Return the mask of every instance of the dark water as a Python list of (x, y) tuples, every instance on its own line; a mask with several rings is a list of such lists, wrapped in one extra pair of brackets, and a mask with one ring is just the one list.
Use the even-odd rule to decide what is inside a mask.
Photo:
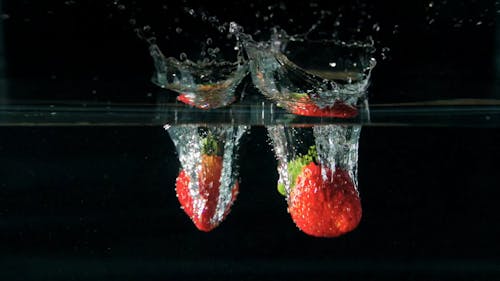
[(297, 230), (287, 212), (285, 202), (276, 189), (277, 174), (273, 155), (266, 144), (265, 129), (256, 126), (243, 142), (240, 155), (241, 184), (239, 197), (226, 221), (211, 233), (198, 232), (180, 208), (175, 196), (174, 183), (179, 169), (174, 147), (162, 128), (2, 128), (0, 144), (1, 187), (0, 194), (0, 232), (2, 280), (182, 280), (201, 278), (211, 280), (261, 280), (279, 276), (294, 280), (306, 278), (318, 279), (338, 277), (345, 280), (495, 280), (499, 275), (498, 259), (500, 227), (497, 207), (499, 179), (497, 173), (498, 167), (500, 131), (489, 129), (402, 128), (364, 128), (360, 142), (359, 185), (363, 207), (363, 221), (355, 231), (337, 239), (320, 239), (309, 237)]

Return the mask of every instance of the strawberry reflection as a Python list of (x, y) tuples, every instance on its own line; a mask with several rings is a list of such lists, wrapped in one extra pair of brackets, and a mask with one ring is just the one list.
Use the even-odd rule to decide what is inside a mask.
[(217, 227), (227, 216), (239, 190), (238, 173), (235, 163), (239, 141), (247, 128), (243, 126), (202, 126), (190, 125), (168, 126), (166, 128), (176, 147), (181, 165), (181, 170), (176, 181), (176, 194), (182, 208), (199, 230), (207, 232)]
[(278, 162), (279, 179), (278, 184), (278, 191), (287, 198), (288, 210), (297, 227), (307, 234), (319, 237), (337, 237), (355, 229), (360, 222), (362, 211), (357, 185), (357, 166), (359, 137), (361, 126), (325, 125), (308, 128), (298, 128), (279, 126), (268, 127), (268, 133), (272, 141)]

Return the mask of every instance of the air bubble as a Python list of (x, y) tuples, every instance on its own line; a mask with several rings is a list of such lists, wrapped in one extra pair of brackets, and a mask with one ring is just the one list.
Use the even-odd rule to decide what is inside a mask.
[(336, 62), (331, 62), (330, 61), (329, 66), (333, 68), (336, 67), (337, 63), (336, 65)]
[(187, 54), (185, 53), (180, 53), (179, 57), (181, 61), (185, 61), (187, 58)]
[(181, 32), (183, 31), (182, 28), (178, 27), (177, 27), (175, 30), (177, 34), (183, 33)]

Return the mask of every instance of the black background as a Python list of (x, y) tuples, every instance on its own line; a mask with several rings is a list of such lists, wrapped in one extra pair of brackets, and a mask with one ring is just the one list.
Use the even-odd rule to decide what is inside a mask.
[[(211, 233), (199, 233), (178, 206), (173, 185), (179, 168), (175, 149), (163, 128), (149, 127), (116, 128), (112, 127), (8, 128), (0, 129), (0, 280), (175, 280), (188, 279), (221, 280), (306, 279), (373, 280), (495, 280), (500, 277), (499, 213), (497, 207), (499, 192), (498, 164), (500, 135), (497, 129), (479, 128), (391, 128), (369, 127), (363, 129), (360, 144), (359, 183), (363, 206), (363, 220), (355, 231), (337, 239), (319, 239), (306, 236), (295, 227), (286, 211), (286, 202), (275, 190), (277, 175), (275, 162), (262, 127), (253, 128), (243, 141), (240, 153), (241, 194), (227, 220)], [(252, 9), (249, 2), (213, 3), (183, 3), (152, 1), (141, 3), (122, 1), (127, 9), (121, 11), (110, 1), (3, 1), (6, 72), (4, 77), (10, 86), (4, 100), (15, 102), (30, 100), (73, 100), (115, 102), (132, 101), (153, 103), (166, 92), (155, 88), (149, 81), (153, 67), (145, 43), (137, 38), (129, 21), (133, 17), (139, 27), (150, 24), (166, 53), (193, 48), (194, 34), (175, 34), (178, 25), (194, 33), (206, 30), (181, 11), (183, 6), (203, 7), (224, 20), (239, 20), (252, 31), (255, 11), (270, 4), (260, 0)], [(398, 2), (376, 1), (367, 8), (382, 28), (374, 36), (377, 42), (379, 63), (373, 75), (370, 99), (375, 103), (461, 97), (474, 98), (495, 98), (495, 6), (488, 1), (466, 1), (444, 4), (437, 2), (439, 14), (429, 10), (428, 2)], [(309, 13), (310, 1), (300, 4), (289, 4), (286, 14), (301, 20), (295, 27), (309, 26), (315, 16)], [(389, 59), (382, 60), (382, 47), (390, 47)], [(465, 23), (457, 27), (455, 17), (465, 19)], [(398, 33), (392, 33), (397, 23)]]

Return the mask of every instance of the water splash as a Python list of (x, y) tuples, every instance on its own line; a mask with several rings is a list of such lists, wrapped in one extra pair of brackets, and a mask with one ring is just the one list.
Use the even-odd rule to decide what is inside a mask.
[(323, 179), (327, 178), (327, 172), (334, 173), (336, 169), (341, 169), (347, 171), (355, 185), (357, 191), (357, 177), (358, 147), (361, 130), (361, 126), (353, 125), (320, 125), (306, 128), (292, 127), (287, 127), (283, 125), (267, 126), (269, 137), (272, 143), (275, 155), (278, 162), (278, 172), (279, 176), (278, 185), (283, 183), (285, 191), (285, 195), (289, 196), (294, 183), (290, 177), (289, 166), (291, 162), (306, 154), (311, 147), (315, 147), (317, 157), (316, 161), (322, 168), (322, 173)]
[(178, 198), (184, 210), (200, 230), (209, 231), (221, 223), (229, 212), (238, 192), (238, 169), (236, 163), (240, 139), (248, 128), (244, 126), (212, 126), (202, 127), (193, 125), (173, 126), (165, 126), (177, 150), (182, 169), (177, 180), (176, 190)]
[[(375, 50), (372, 40), (364, 42), (357, 41), (349, 42), (334, 40), (310, 40), (303, 36), (290, 36), (282, 29), (274, 28), (270, 40), (266, 42), (255, 42), (251, 36), (238, 32), (238, 28), (233, 28), (237, 37), (241, 40), (249, 59), (249, 67), (253, 82), (263, 95), (274, 101), (280, 106), (295, 114), (311, 116), (350, 118), (358, 114), (357, 107), (363, 105), (366, 99), (366, 93), (371, 73), (376, 64), (375, 60), (372, 55)], [(335, 68), (331, 66), (333, 60)], [(237, 24), (232, 22), (232, 26)]]
[(180, 94), (178, 100), (201, 109), (209, 109), (227, 106), (236, 100), (235, 92), (237, 87), (241, 81), (247, 74), (247, 66), (240, 60), (235, 62), (221, 61), (202, 61), (194, 62), (190, 60), (184, 55), (181, 60), (171, 57), (165, 57), (156, 43), (150, 46), (150, 53), (154, 60), (155, 70), (152, 80), (158, 86), (172, 90)]

